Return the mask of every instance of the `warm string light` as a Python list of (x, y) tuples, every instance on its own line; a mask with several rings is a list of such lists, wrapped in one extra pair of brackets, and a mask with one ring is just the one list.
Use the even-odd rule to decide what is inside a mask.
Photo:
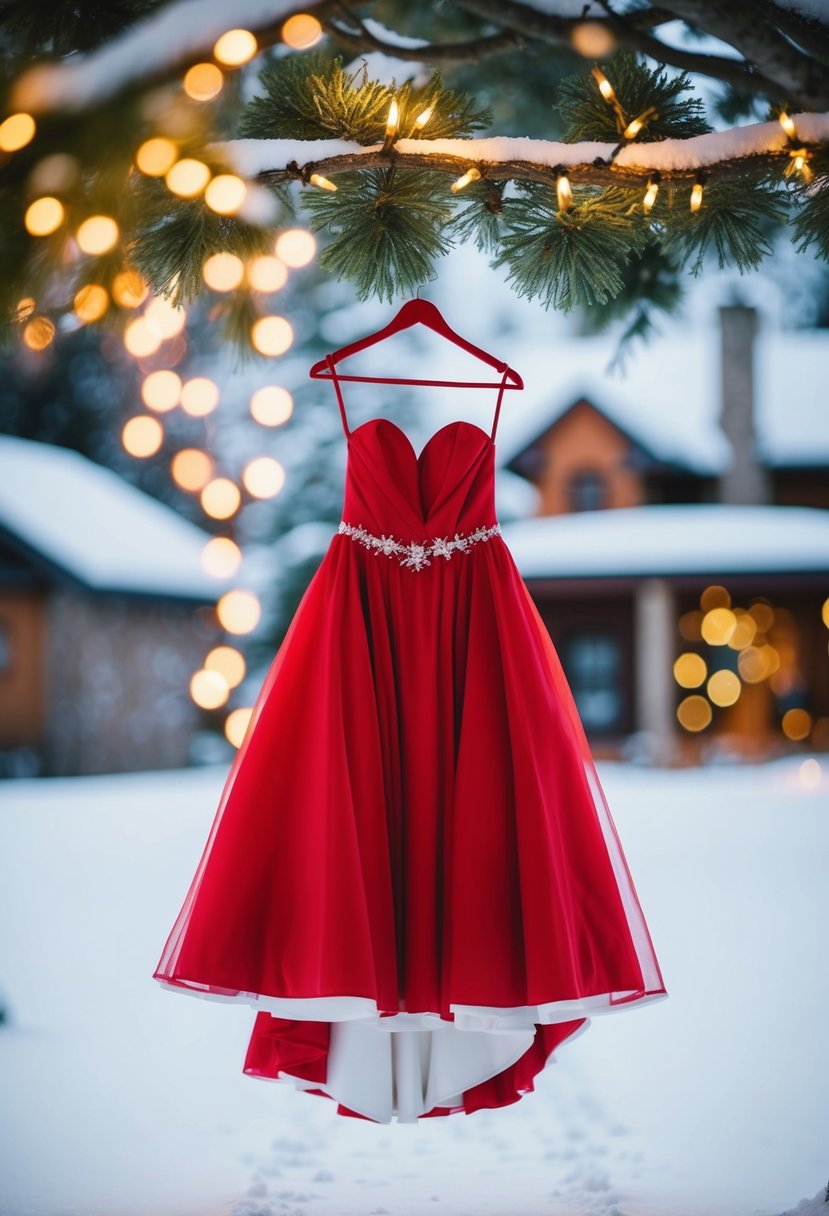
[(658, 116), (654, 107), (650, 106), (626, 125), (622, 133), (624, 139), (629, 141), (635, 138), (648, 123), (654, 118)]
[(616, 120), (617, 129), (621, 134), (627, 123), (625, 116), (612, 85), (606, 76), (598, 66), (594, 65), (590, 73), (596, 81), (601, 95), (606, 102), (613, 108)]
[(422, 130), (425, 127), (432, 115), (434, 110), (434, 105), (430, 105), (417, 116), (415, 120), (415, 125)]
[(646, 215), (650, 212), (656, 201), (659, 189), (659, 179), (658, 175), (654, 174), (648, 180), (643, 200), (643, 210)]
[(778, 120), (782, 128), (789, 139), (794, 139), (796, 136), (796, 130), (795, 123), (786, 111), (781, 111), (778, 116)]
[(806, 147), (796, 147), (789, 150), (789, 162), (784, 170), (784, 177), (789, 178), (795, 173), (799, 174), (802, 180), (807, 183), (811, 181), (814, 175), (808, 163), (811, 154)]
[(556, 180), (556, 191), (557, 203), (559, 211), (565, 211), (569, 210), (573, 203), (573, 193), (571, 184), (569, 178), (563, 170), (558, 172)]
[(386, 123), (386, 136), (387, 140), (391, 140), (397, 132), (399, 123), (399, 108), (396, 99), (392, 99)]
[(481, 178), (481, 172), (474, 166), (468, 169), (464, 174), (453, 182), (450, 188), (453, 193), (457, 193), (464, 189), (470, 184)]
[(693, 214), (700, 210), (703, 201), (704, 183), (702, 177), (698, 177), (692, 188), (690, 198), (690, 210)]
[(332, 192), (336, 192), (337, 188), (336, 184), (326, 177), (319, 173), (313, 172), (309, 178), (310, 183), (318, 188)]

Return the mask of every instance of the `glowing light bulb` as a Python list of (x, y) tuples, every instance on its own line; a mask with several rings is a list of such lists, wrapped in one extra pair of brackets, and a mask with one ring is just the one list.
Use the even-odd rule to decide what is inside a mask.
[(397, 132), (399, 121), (399, 108), (396, 99), (392, 99), (386, 123), (386, 135), (390, 138)]
[(129, 309), (133, 309), (141, 305), (149, 293), (149, 289), (139, 272), (133, 269), (128, 269), (117, 274), (112, 282), (112, 291), (113, 297), (120, 306)]
[(481, 172), (474, 166), (468, 169), (464, 174), (453, 182), (450, 188), (453, 193), (457, 193), (464, 189), (470, 184), (481, 178)]
[(242, 476), (243, 482), (248, 492), (255, 498), (266, 499), (276, 496), (282, 488), (285, 482), (285, 471), (283, 466), (275, 459), (265, 456), (252, 459), (245, 467)]
[(208, 415), (215, 410), (219, 402), (220, 394), (219, 389), (213, 380), (206, 377), (195, 377), (184, 384), (181, 390), (181, 407), (184, 412), (193, 417), (200, 417)]
[(566, 211), (572, 206), (573, 200), (572, 188), (569, 179), (566, 174), (562, 173), (557, 176), (556, 187), (557, 202), (559, 210)]
[(659, 183), (653, 180), (649, 180), (643, 200), (643, 211), (647, 214), (652, 209), (657, 197), (659, 189)]
[(48, 317), (41, 315), (33, 315), (24, 328), (22, 338), (25, 345), (33, 351), (42, 351), (50, 345), (55, 335), (55, 327), (53, 323)]
[(218, 39), (213, 48), (213, 54), (217, 61), (227, 66), (234, 67), (240, 66), (252, 59), (257, 52), (258, 48), (257, 40), (253, 33), (245, 29), (238, 28), (229, 30)]
[(692, 694), (682, 700), (676, 711), (677, 718), (681, 726), (686, 730), (695, 733), (703, 730), (711, 723), (713, 715), (711, 706), (705, 698), (698, 694)]
[(778, 120), (783, 130), (789, 138), (794, 138), (796, 134), (796, 128), (794, 122), (787, 112), (781, 111), (778, 117)]
[(634, 138), (643, 128), (645, 124), (644, 120), (640, 117), (635, 118), (628, 124), (623, 133), (623, 138), (630, 140)]
[(123, 341), (128, 352), (136, 358), (143, 358), (155, 353), (161, 345), (162, 337), (157, 328), (144, 317), (139, 317), (129, 323), (125, 329)]
[(336, 192), (337, 188), (336, 184), (321, 174), (315, 172), (310, 175), (309, 179), (310, 183), (319, 188), (332, 192)]
[(234, 254), (223, 252), (212, 255), (204, 263), (202, 269), (202, 276), (208, 287), (215, 291), (222, 292), (230, 291), (238, 287), (244, 278), (245, 268), (241, 259)]
[(261, 425), (271, 427), (279, 426), (289, 419), (293, 410), (293, 398), (287, 390), (278, 386), (268, 385), (255, 391), (250, 402), (250, 411), (253, 418)]
[(261, 255), (251, 259), (247, 264), (246, 273), (248, 282), (254, 290), (267, 294), (274, 293), (284, 286), (288, 277), (287, 269), (283, 261), (275, 256)]
[(182, 386), (181, 378), (173, 371), (164, 369), (155, 371), (146, 376), (142, 384), (141, 391), (142, 400), (146, 406), (156, 412), (161, 413), (167, 412), (175, 408), (180, 399)]
[(247, 671), (244, 657), (236, 648), (228, 646), (217, 646), (209, 652), (204, 661), (204, 669), (208, 671), (216, 671), (223, 677), (231, 689), (237, 687), (243, 680)]
[(201, 493), (200, 500), (202, 507), (206, 514), (215, 519), (227, 519), (234, 515), (238, 509), (241, 501), (241, 494), (236, 484), (226, 478), (216, 478), (206, 484)]
[(417, 116), (415, 120), (415, 124), (418, 128), (423, 129), (430, 119), (434, 111), (434, 105), (430, 105)]
[(202, 669), (194, 674), (190, 682), (190, 694), (195, 704), (204, 709), (209, 710), (218, 708), (225, 704), (229, 696), (230, 688), (224, 676), (219, 671)]
[[(189, 492), (197, 492), (204, 488), (211, 478), (213, 473), (213, 461), (207, 453), (198, 449), (183, 449), (175, 454), (171, 463), (171, 471), (174, 481), (183, 489)], [(203, 565), (206, 551), (214, 542), (210, 540), (205, 547), (202, 557)], [(205, 566), (209, 573), (214, 572)]]
[(614, 96), (614, 91), (610, 82), (598, 66), (594, 66), (591, 70), (591, 74), (596, 81), (600, 92), (603, 98), (607, 101), (611, 101)]
[(690, 199), (690, 208), (691, 212), (697, 212), (701, 207), (703, 199), (703, 184), (698, 181), (693, 184)]

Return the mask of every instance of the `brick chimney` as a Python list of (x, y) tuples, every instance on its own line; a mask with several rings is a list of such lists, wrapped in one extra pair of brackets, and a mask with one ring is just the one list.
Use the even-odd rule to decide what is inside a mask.
[(719, 489), (720, 500), (724, 503), (749, 505), (766, 504), (772, 499), (768, 473), (758, 455), (754, 413), (754, 385), (753, 350), (758, 321), (757, 313), (752, 307), (732, 305), (719, 308), (721, 332), (721, 399), (720, 424), (733, 449), (731, 465), (721, 474)]

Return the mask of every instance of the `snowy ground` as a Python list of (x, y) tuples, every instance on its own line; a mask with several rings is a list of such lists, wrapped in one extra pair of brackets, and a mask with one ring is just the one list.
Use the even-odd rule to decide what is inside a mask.
[(11, 1020), (0, 1032), (0, 1213), (18, 1216), (595, 1216), (775, 1216), (805, 1201), (797, 1216), (818, 1216), (829, 1175), (829, 946), (829, 772), (817, 789), (806, 789), (797, 759), (764, 767), (658, 772), (605, 764), (600, 770), (671, 996), (664, 1003), (597, 1017), (538, 1079), (536, 1091), (509, 1108), (387, 1127), (337, 1116), (332, 1102), (240, 1073), (254, 1011), (163, 990), (150, 978), (205, 841), (222, 783), (221, 771), (5, 784), (0, 790), (0, 991)]

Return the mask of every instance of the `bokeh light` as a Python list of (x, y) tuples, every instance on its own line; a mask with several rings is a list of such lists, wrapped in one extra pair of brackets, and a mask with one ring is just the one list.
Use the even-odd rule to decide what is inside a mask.
[(316, 240), (313, 234), (306, 229), (297, 228), (286, 230), (279, 235), (275, 244), (275, 252), (277, 257), (287, 266), (291, 268), (300, 268), (309, 264), (315, 255), (317, 246)]
[(246, 271), (248, 282), (254, 290), (264, 293), (272, 293), (281, 289), (287, 281), (288, 273), (285, 264), (275, 256), (262, 255), (251, 259), (248, 263)]
[(205, 191), (205, 203), (216, 213), (222, 215), (229, 215), (236, 214), (241, 208), (247, 193), (247, 186), (241, 178), (232, 174), (221, 174), (214, 177), (210, 182)]
[(178, 147), (173, 141), (162, 137), (156, 137), (143, 142), (136, 152), (136, 164), (140, 171), (146, 175), (158, 177), (165, 175), (178, 158)]
[(691, 732), (698, 732), (704, 729), (710, 724), (713, 714), (710, 704), (704, 697), (698, 694), (692, 694), (682, 700), (677, 709), (677, 719), (682, 727)]
[(159, 413), (167, 412), (175, 408), (180, 399), (182, 385), (181, 378), (173, 370), (157, 370), (146, 376), (142, 384), (141, 391), (142, 400), (147, 407)]
[(142, 316), (134, 319), (126, 327), (124, 333), (124, 344), (129, 353), (137, 358), (145, 357), (154, 353), (158, 350), (162, 342), (162, 338), (156, 327)]
[[(176, 453), (171, 462), (171, 472), (174, 482), (187, 492), (197, 492), (203, 489), (211, 479), (214, 468), (213, 461), (209, 454), (199, 449), (187, 448)], [(204, 549), (214, 542), (210, 541)]]
[(742, 650), (753, 642), (757, 632), (757, 624), (750, 612), (735, 610), (736, 623), (735, 628), (727, 643), (730, 648), (737, 650)]
[(213, 54), (217, 61), (227, 66), (235, 67), (240, 66), (253, 58), (258, 49), (257, 40), (253, 33), (245, 29), (237, 28), (227, 31), (214, 43)]
[(822, 620), (825, 626), (829, 629), (829, 597), (823, 603), (821, 611)]
[(235, 635), (243, 635), (252, 632), (260, 621), (261, 609), (257, 596), (252, 592), (239, 589), (235, 589), (228, 592), (219, 599), (216, 610), (221, 625), (228, 632)]
[(784, 713), (781, 724), (784, 733), (791, 741), (801, 741), (808, 737), (812, 726), (812, 717), (804, 708), (792, 708)]
[(223, 520), (231, 517), (238, 510), (241, 500), (241, 494), (237, 485), (229, 479), (220, 477), (212, 480), (206, 484), (201, 492), (200, 500), (202, 507), (206, 514), (213, 518)]
[(85, 323), (91, 323), (100, 319), (107, 311), (109, 304), (109, 295), (105, 288), (98, 284), (87, 284), (79, 289), (74, 296), (73, 309), (78, 319)]
[(242, 654), (232, 646), (217, 646), (209, 652), (204, 661), (204, 669), (210, 671), (216, 671), (223, 677), (229, 688), (233, 689), (241, 683), (246, 674), (246, 663)]
[(571, 34), (571, 43), (576, 52), (586, 58), (593, 59), (601, 59), (607, 57), (613, 50), (615, 46), (615, 37), (611, 30), (605, 25), (596, 21), (585, 21), (577, 23), (573, 28)]
[(148, 415), (137, 415), (126, 422), (122, 430), (122, 442), (125, 449), (132, 456), (138, 458), (146, 458), (158, 452), (163, 442), (164, 432), (161, 423), (155, 418)]
[(213, 255), (206, 259), (202, 268), (202, 276), (207, 286), (215, 291), (224, 292), (233, 290), (241, 283), (245, 272), (244, 264), (240, 258), (228, 252), (222, 252)]
[[(225, 579), (233, 577), (238, 571), (242, 562), (242, 553), (239, 547), (232, 539), (224, 537), (213, 537), (204, 546), (201, 556), (201, 564), (205, 572), (218, 579)], [(209, 472), (204, 482), (209, 479)]]
[(225, 704), (228, 698), (230, 689), (226, 680), (219, 671), (202, 669), (194, 674), (190, 682), (190, 694), (194, 702), (201, 708), (211, 710), (218, 708)]
[(172, 165), (165, 175), (165, 179), (168, 189), (179, 197), (188, 198), (194, 198), (202, 193), (210, 180), (211, 174), (208, 166), (202, 162), (192, 158), (183, 158)]
[(186, 324), (187, 316), (185, 308), (176, 308), (167, 300), (161, 297), (155, 297), (147, 306), (144, 314), (147, 320), (156, 328), (163, 339), (168, 340), (182, 331)]
[(261, 354), (272, 357), (279, 356), (289, 349), (293, 341), (293, 330), (290, 324), (285, 318), (278, 316), (264, 316), (255, 321), (251, 329), (251, 341), (255, 349)]
[(724, 607), (715, 607), (705, 612), (701, 625), (702, 638), (710, 645), (727, 645), (737, 625), (736, 615), (728, 608)]
[(119, 238), (119, 228), (117, 223), (112, 217), (104, 215), (94, 215), (83, 221), (77, 230), (76, 237), (78, 245), (83, 252), (90, 255), (101, 255), (110, 251), (116, 244)]
[(206, 377), (196, 377), (187, 381), (183, 386), (181, 392), (181, 407), (184, 412), (193, 417), (201, 417), (212, 413), (217, 407), (220, 397), (219, 389), (214, 381)]
[(186, 94), (192, 99), (198, 101), (208, 101), (216, 97), (220, 92), (224, 83), (224, 76), (220, 68), (212, 63), (205, 62), (196, 64), (188, 69), (183, 79), (183, 87)]
[(813, 757), (809, 757), (800, 764), (798, 773), (799, 781), (802, 787), (809, 790), (818, 789), (822, 782), (822, 770), (819, 761)]
[(34, 315), (27, 323), (23, 330), (22, 338), (25, 345), (33, 351), (42, 351), (50, 345), (55, 335), (55, 327), (53, 323), (48, 317), (41, 315)]
[(322, 35), (322, 26), (316, 17), (307, 13), (299, 13), (287, 18), (280, 31), (282, 40), (291, 48), (295, 50), (301, 50), (308, 49), (316, 43)]
[(678, 657), (674, 663), (673, 670), (675, 680), (681, 687), (688, 688), (699, 687), (705, 680), (707, 673), (707, 665), (702, 657), (692, 652), (685, 652)]
[(264, 499), (274, 497), (283, 487), (285, 480), (285, 471), (280, 462), (271, 457), (261, 456), (248, 461), (243, 471), (242, 478), (245, 488), (253, 497)]
[(243, 743), (253, 712), (253, 707), (240, 707), (233, 710), (226, 719), (224, 729), (226, 737), (231, 744), (238, 749)]
[(255, 421), (264, 426), (271, 427), (279, 426), (289, 419), (293, 411), (293, 398), (287, 390), (279, 386), (269, 385), (260, 388), (253, 393), (250, 403), (250, 412)]
[(739, 698), (742, 686), (739, 677), (733, 672), (727, 669), (723, 669), (715, 672), (711, 675), (707, 683), (707, 690), (710, 700), (719, 707), (726, 707), (735, 703)]
[(149, 293), (149, 288), (139, 272), (131, 267), (115, 275), (112, 285), (112, 294), (117, 303), (124, 308), (133, 309), (141, 305)]
[(774, 611), (770, 604), (760, 601), (755, 601), (749, 606), (749, 611), (756, 624), (757, 632), (762, 633), (768, 633), (774, 625), (775, 616)]
[(51, 196), (44, 196), (31, 203), (24, 214), (24, 225), (30, 234), (36, 236), (46, 236), (55, 232), (63, 222), (65, 214), (65, 209), (59, 199)]
[(680, 618), (678, 624), (678, 628), (681, 635), (685, 640), (693, 642), (701, 640), (701, 630), (700, 628), (703, 617), (703, 613), (699, 611), (691, 611), (683, 614)]
[(729, 608), (731, 605), (731, 598), (729, 593), (725, 587), (715, 584), (707, 587), (702, 593), (700, 597), (700, 606), (704, 613), (708, 612), (719, 607)]
[(780, 659), (777, 650), (768, 643), (761, 646), (750, 646), (742, 650), (738, 657), (738, 668), (740, 675), (745, 682), (751, 684), (757, 684), (768, 678), (778, 670), (780, 665)]
[(0, 124), (0, 151), (11, 153), (19, 150), (30, 143), (36, 132), (36, 124), (32, 116), (27, 113), (20, 112), (9, 116)]

